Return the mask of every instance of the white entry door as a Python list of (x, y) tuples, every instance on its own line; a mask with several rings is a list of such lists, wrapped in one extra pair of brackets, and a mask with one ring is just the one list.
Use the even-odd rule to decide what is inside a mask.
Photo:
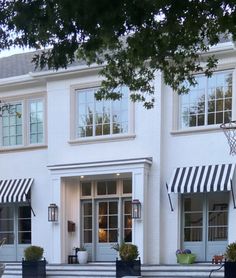
[(213, 256), (224, 254), (227, 245), (228, 237), (228, 193), (220, 192), (222, 193), (196, 194), (186, 194), (183, 198), (183, 249), (189, 249), (197, 255), (197, 261), (211, 261)]
[(132, 242), (132, 229), (131, 206), (131, 199), (127, 198), (111, 198), (107, 199), (90, 201), (84, 201), (82, 204), (82, 217), (83, 221), (82, 242), (85, 246), (89, 253), (89, 259), (95, 261), (115, 261), (117, 256), (117, 252), (111, 247), (115, 244), (125, 242)]
[(112, 244), (115, 244), (119, 242), (119, 200), (110, 200), (104, 201), (97, 201), (97, 225), (96, 248), (96, 260), (105, 261), (114, 261), (117, 255), (115, 250), (112, 248)]
[(5, 244), (3, 246), (0, 250), (0, 261), (21, 261), (23, 256), (24, 249), (31, 244), (31, 210), (29, 206), (15, 204), (13, 205), (0, 205), (0, 239), (6, 238)]

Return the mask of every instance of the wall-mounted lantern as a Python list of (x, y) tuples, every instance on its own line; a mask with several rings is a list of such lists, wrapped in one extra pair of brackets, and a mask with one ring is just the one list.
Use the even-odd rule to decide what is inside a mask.
[(132, 202), (132, 218), (135, 219), (140, 219), (141, 217), (141, 203), (138, 199), (134, 199)]
[(55, 204), (53, 203), (49, 205), (48, 210), (48, 221), (53, 222), (59, 221), (58, 220), (58, 206)]

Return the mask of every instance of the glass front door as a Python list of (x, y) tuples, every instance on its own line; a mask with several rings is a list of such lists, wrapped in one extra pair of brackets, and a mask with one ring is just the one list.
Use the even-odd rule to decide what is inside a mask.
[(118, 229), (119, 224), (118, 221), (118, 200), (111, 200), (107, 201), (98, 201), (97, 206), (97, 227), (96, 250), (96, 256), (97, 260), (106, 261), (115, 260), (116, 254), (115, 250), (111, 248), (113, 243), (114, 244), (118, 243), (119, 230)]
[(4, 246), (0, 250), (0, 261), (21, 261), (23, 256), (23, 252), (26, 247), (31, 244), (31, 211), (29, 206), (17, 205), (0, 205), (0, 239), (6, 238)]
[(82, 234), (83, 236), (82, 241), (86, 248), (89, 252), (89, 256), (90, 260), (99, 261), (113, 261), (117, 258), (117, 253), (113, 248), (112, 250), (112, 245), (123, 242), (132, 242), (132, 229), (131, 206), (131, 199), (123, 198), (116, 198), (112, 199), (100, 200), (86, 201), (82, 202), (82, 217), (83, 221)]
[(190, 249), (193, 253), (197, 254), (197, 261), (210, 261), (214, 255), (224, 254), (227, 243), (228, 235), (228, 193), (210, 193), (208, 194), (202, 194), (184, 195), (183, 200), (183, 249)]

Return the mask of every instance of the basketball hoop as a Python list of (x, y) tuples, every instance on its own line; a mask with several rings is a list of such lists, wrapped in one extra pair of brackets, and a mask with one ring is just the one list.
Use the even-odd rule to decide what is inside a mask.
[(224, 123), (220, 125), (220, 127), (223, 131), (228, 141), (228, 143), (230, 147), (230, 155), (236, 155), (236, 121), (231, 121), (228, 123)]

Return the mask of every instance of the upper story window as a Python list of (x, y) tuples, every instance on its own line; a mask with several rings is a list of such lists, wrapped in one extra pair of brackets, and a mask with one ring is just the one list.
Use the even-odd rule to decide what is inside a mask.
[(44, 120), (43, 105), (43, 101), (41, 100), (30, 100), (29, 105), (29, 120), (30, 128), (29, 130), (30, 144), (34, 144), (43, 143), (44, 139)]
[(18, 102), (19, 103), (11, 103), (8, 107), (8, 109), (3, 109), (1, 121), (2, 128), (1, 145), (3, 146), (7, 146), (22, 145), (23, 139), (22, 116), (21, 118), (22, 112), (22, 103)]
[(41, 98), (37, 99), (25, 99), (18, 101), (6, 101), (8, 109), (3, 109), (2, 113), (2, 117), (0, 117), (0, 145), (3, 147), (19, 147), (23, 146), (43, 144), (44, 142), (45, 131), (44, 130), (44, 99)]
[(84, 89), (80, 90), (76, 90), (76, 115), (77, 113), (76, 122), (76, 138), (80, 138), (89, 137), (109, 135), (118, 134), (124, 134), (128, 133), (129, 123), (128, 118), (128, 103), (129, 105), (128, 96), (128, 89), (124, 87), (121, 90), (122, 95), (122, 99), (116, 101), (108, 100), (96, 101), (95, 95), (97, 88)]
[(209, 78), (202, 76), (198, 76), (196, 79), (198, 83), (195, 87), (190, 88), (190, 92), (188, 94), (179, 96), (179, 102), (180, 128), (182, 129), (190, 127), (204, 126), (225, 123), (231, 121), (232, 109), (232, 72), (228, 71), (221, 72), (215, 73)]

